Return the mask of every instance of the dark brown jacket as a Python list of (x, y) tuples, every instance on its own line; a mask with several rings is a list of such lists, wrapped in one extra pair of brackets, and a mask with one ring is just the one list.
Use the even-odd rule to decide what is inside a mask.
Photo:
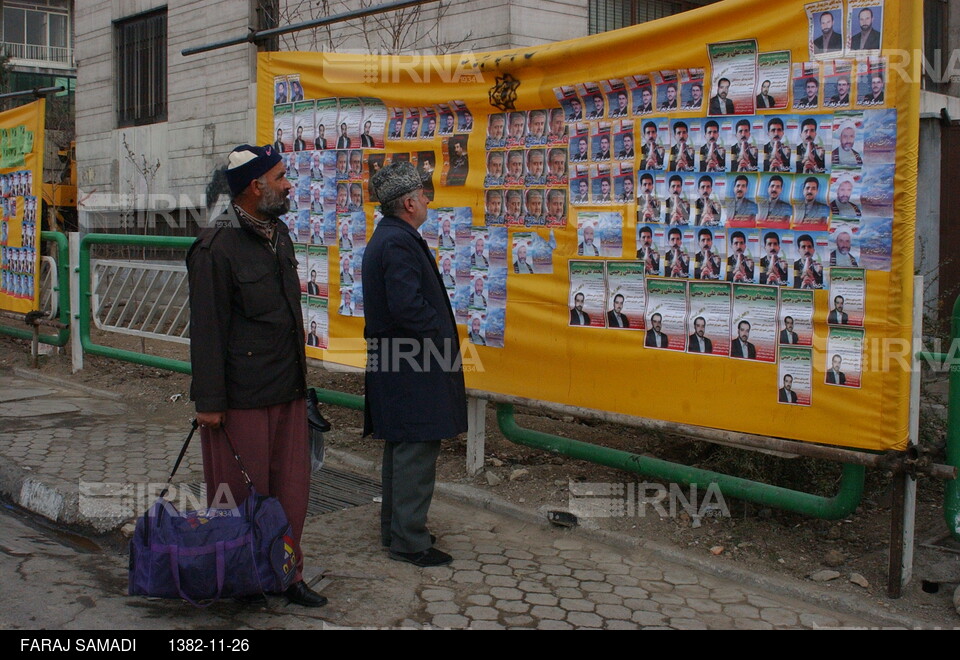
[(253, 231), (236, 226), (204, 228), (187, 255), (190, 292), (191, 321), (190, 326), (192, 375), (191, 396), (198, 412), (218, 412), (230, 409), (253, 409), (288, 402), (305, 396), (305, 340), (300, 301), (300, 287), (292, 241), (285, 226), (278, 222), (275, 226), (275, 246)]

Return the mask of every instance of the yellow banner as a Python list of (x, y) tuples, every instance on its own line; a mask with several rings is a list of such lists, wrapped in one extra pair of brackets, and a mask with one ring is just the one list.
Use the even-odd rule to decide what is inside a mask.
[(259, 58), (257, 136), (282, 151), (295, 189), (292, 211), (284, 218), (296, 239), (310, 356), (361, 368), (364, 363), (361, 272), (363, 249), (380, 216), (368, 177), (386, 163), (405, 159), (418, 167), (434, 209), (421, 232), (433, 249), (462, 331), (468, 386), (477, 389), (673, 422), (873, 450), (904, 449), (907, 437), (919, 110), (920, 16), (913, 3), (901, 0), (725, 1), (655, 22), (575, 40), (496, 53), (390, 57), (321, 53), (264, 53)]
[(42, 223), (38, 191), (42, 190), (45, 100), (41, 99), (0, 114), (0, 202), (2, 214), (0, 221), (0, 309), (24, 314), (39, 308), (40, 237)]

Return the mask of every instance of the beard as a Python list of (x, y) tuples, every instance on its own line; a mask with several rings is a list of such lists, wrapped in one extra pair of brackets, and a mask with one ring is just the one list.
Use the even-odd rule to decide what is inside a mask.
[(263, 195), (257, 205), (257, 211), (263, 215), (276, 218), (288, 212), (290, 208), (290, 203), (289, 196), (276, 191), (269, 186), (265, 186)]

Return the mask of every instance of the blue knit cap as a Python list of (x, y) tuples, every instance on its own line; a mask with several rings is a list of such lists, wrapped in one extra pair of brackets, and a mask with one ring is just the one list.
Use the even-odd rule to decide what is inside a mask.
[(270, 145), (258, 147), (245, 144), (237, 147), (229, 154), (226, 176), (233, 197), (237, 196), (246, 189), (250, 182), (261, 177), (282, 160), (280, 154)]

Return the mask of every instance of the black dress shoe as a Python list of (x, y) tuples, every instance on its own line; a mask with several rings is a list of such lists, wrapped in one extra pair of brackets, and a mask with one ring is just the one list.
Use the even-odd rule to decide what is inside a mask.
[(327, 604), (328, 599), (309, 588), (306, 583), (302, 581), (298, 581), (285, 590), (284, 595), (289, 602), (306, 607), (321, 607)]
[[(430, 535), (430, 539), (431, 545), (435, 544), (437, 539), (435, 535), (431, 534)], [(382, 546), (385, 548), (389, 548), (390, 544), (390, 540), (386, 542), (382, 542)]]
[(415, 565), (419, 567), (435, 567), (444, 566), (450, 564), (453, 560), (452, 556), (435, 548), (432, 547), (424, 551), (412, 553), (406, 553), (391, 551), (388, 556), (393, 560), (407, 562)]
[(307, 414), (308, 422), (311, 427), (315, 428), (321, 432), (327, 432), (331, 430), (331, 424), (322, 415), (319, 410), (319, 402), (314, 388), (309, 388), (306, 393), (309, 400), (307, 408)]

